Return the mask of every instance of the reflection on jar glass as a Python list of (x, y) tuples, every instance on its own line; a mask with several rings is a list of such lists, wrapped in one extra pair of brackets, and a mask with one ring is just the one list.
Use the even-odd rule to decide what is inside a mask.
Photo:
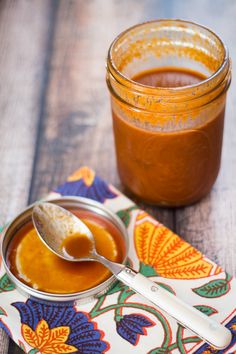
[(126, 188), (144, 201), (154, 204), (174, 206), (186, 205), (196, 202), (209, 192), (217, 177), (220, 166), (226, 93), (230, 83), (231, 75), (230, 61), (227, 50), (218, 36), (206, 28), (193, 23), (179, 20), (159, 20), (142, 24), (129, 29), (118, 36), (112, 44), (109, 50), (107, 64), (107, 82), (111, 95), (111, 101), (118, 170), (122, 182)]

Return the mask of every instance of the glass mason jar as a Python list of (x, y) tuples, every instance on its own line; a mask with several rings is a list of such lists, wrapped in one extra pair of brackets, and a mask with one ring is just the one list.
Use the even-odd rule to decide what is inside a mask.
[[(231, 78), (231, 67), (228, 52), (220, 38), (214, 33), (208, 29), (195, 23), (179, 20), (157, 20), (135, 26), (120, 34), (111, 45), (108, 53), (107, 66), (107, 84), (111, 94), (111, 103), (118, 170), (121, 180), (125, 187), (142, 200), (152, 204), (175, 206), (187, 205), (196, 202), (209, 192), (217, 177), (220, 166), (224, 118), (226, 94)], [(175, 87), (155, 87), (142, 84), (133, 80), (134, 76), (143, 71), (164, 67), (172, 67), (197, 72), (204, 77), (201, 81), (190, 85)]]

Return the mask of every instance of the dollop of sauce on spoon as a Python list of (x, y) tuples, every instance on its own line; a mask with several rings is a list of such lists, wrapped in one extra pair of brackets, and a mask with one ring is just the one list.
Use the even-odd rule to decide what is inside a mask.
[(90, 257), (90, 254), (93, 248), (93, 244), (92, 242), (86, 234), (76, 233), (74, 234), (69, 236), (64, 239), (61, 245), (62, 251), (64, 255), (65, 256), (69, 258), (74, 258), (78, 259), (83, 258)]

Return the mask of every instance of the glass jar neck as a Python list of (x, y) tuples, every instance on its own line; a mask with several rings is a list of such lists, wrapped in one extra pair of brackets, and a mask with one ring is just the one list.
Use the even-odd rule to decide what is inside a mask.
[[(138, 25), (124, 32), (115, 39), (109, 50), (107, 62), (107, 84), (113, 96), (121, 101), (125, 104), (138, 109), (153, 112), (179, 112), (200, 107), (211, 102), (227, 90), (231, 79), (231, 65), (227, 49), (217, 35), (204, 27), (190, 22), (178, 20), (158, 20)], [(159, 67), (172, 66), (188, 69), (189, 68), (195, 70), (204, 74), (207, 78), (196, 84), (187, 86), (170, 88), (146, 86), (132, 80), (132, 77), (140, 71)]]

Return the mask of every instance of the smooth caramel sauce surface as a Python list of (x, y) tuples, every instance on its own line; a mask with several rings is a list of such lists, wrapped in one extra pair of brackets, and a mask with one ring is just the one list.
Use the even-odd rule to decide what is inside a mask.
[(200, 73), (194, 71), (189, 69), (184, 69), (171, 67), (167, 68), (158, 68), (144, 71), (134, 76), (132, 80), (147, 86), (158, 87), (181, 87), (196, 84), (205, 79), (206, 77)]
[[(103, 282), (111, 276), (110, 271), (101, 264), (97, 262), (71, 262), (62, 259), (50, 251), (41, 241), (31, 223), (28, 223), (17, 232), (9, 246), (8, 251), (8, 263), (11, 271), (15, 276), (28, 285), (36, 289), (46, 292), (62, 294), (78, 292), (92, 288)], [(124, 258), (125, 248), (123, 239), (118, 230), (107, 220), (94, 216), (94, 214), (80, 212), (78, 215), (92, 232), (94, 236), (96, 248), (99, 253), (112, 261), (121, 262)], [(73, 255), (77, 255), (75, 240), (71, 240), (67, 245), (67, 251)]]

